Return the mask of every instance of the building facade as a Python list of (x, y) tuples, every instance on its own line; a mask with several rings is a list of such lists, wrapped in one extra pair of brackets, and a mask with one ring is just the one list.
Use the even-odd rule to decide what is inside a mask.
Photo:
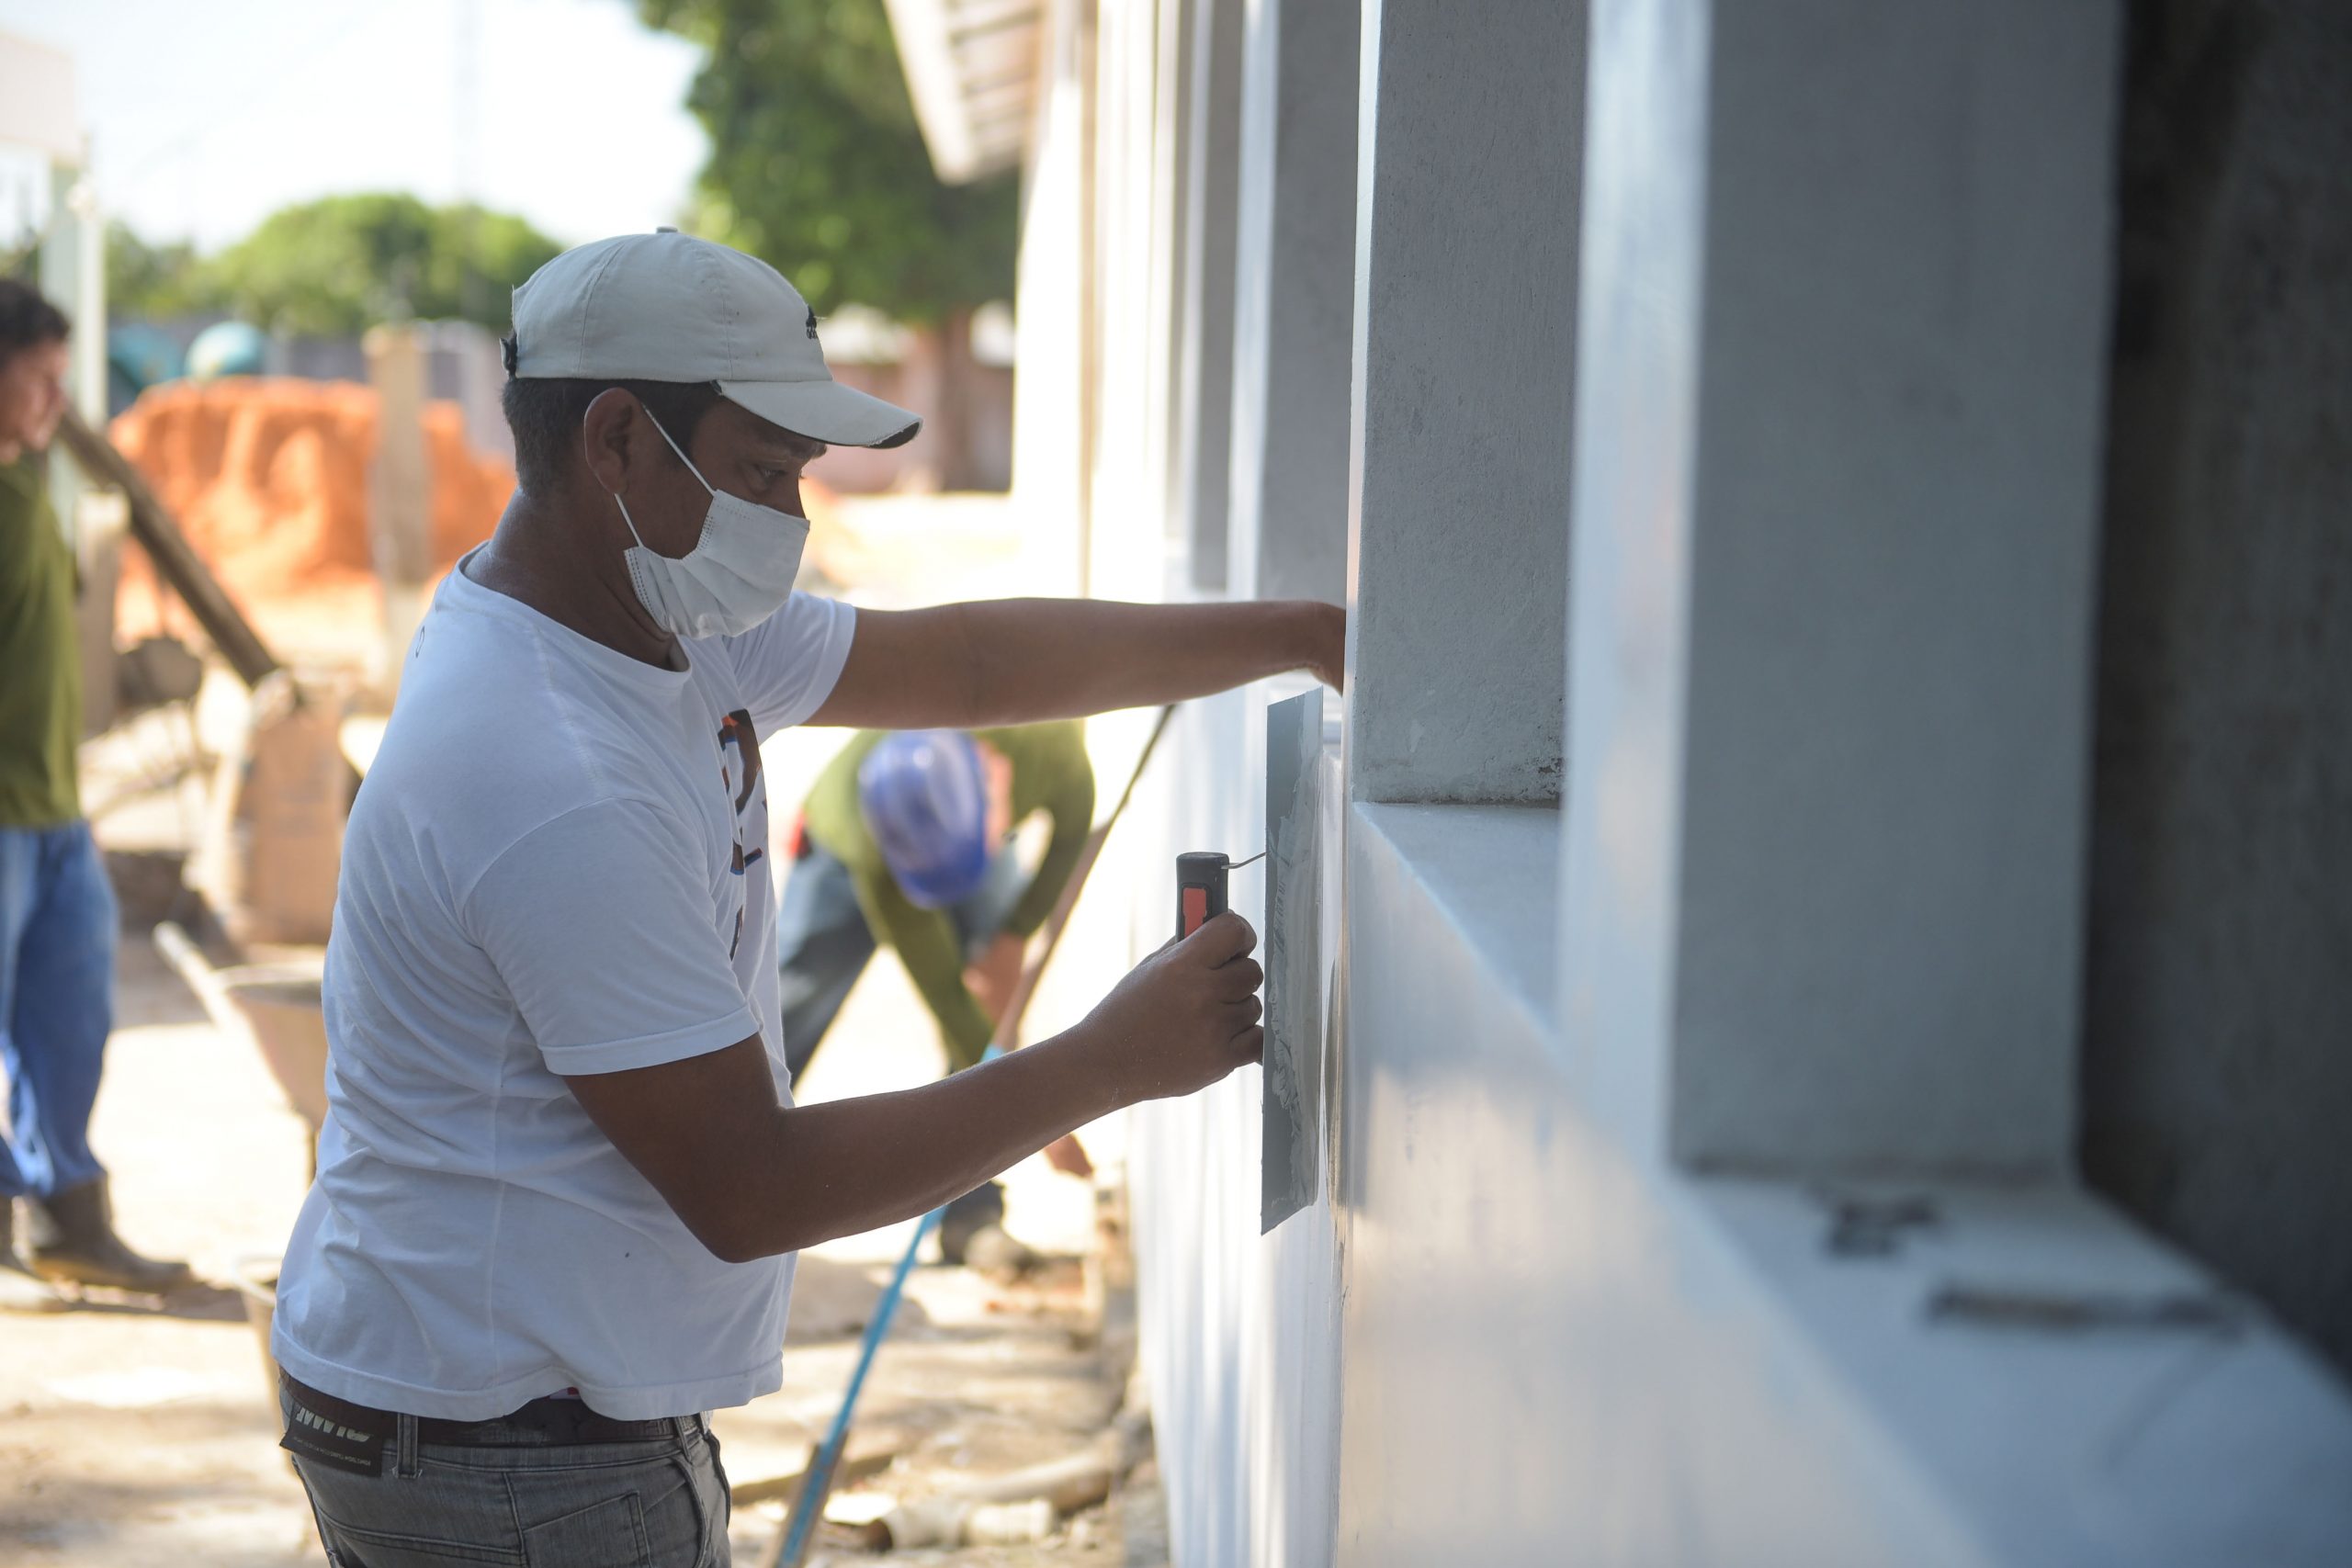
[[(918, 108), (944, 169), (1025, 168), (1014, 489), (1082, 592), (1136, 599), (1317, 595), (1351, 606), (1348, 690), (1298, 757), (1266, 737), (1283, 683), (1188, 706), (1109, 855), (1135, 906), (1089, 901), (1084, 937), (1121, 962), (1165, 940), (1176, 851), (1254, 852), (1275, 818), (1270, 997), (1281, 1057), (1201, 1097), (1137, 1112), (1131, 1157), (1145, 1357), (1181, 1563), (2331, 1564), (2352, 1561), (2352, 1168), (2339, 1130), (2352, 1121), (2352, 25), (2326, 0), (1982, 0), (1974, 5), (1820, 0), (891, 0)], [(1265, 1152), (1297, 1147), (1306, 1187), (1270, 1209)], [(1268, 885), (1245, 872), (1234, 905), (1265, 921)]]

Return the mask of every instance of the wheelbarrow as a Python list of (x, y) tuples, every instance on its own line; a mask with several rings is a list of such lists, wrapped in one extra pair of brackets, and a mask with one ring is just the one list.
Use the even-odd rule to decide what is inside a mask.
[[(315, 1178), (316, 1140), (326, 1113), (325, 1068), (328, 1050), (322, 1004), (322, 976), (317, 963), (282, 962), (215, 966), (180, 927), (169, 921), (157, 924), (153, 936), (158, 952), (196, 994), (215, 1026), (232, 1038), (241, 1036), (253, 1043), (291, 1108), (310, 1129), (308, 1177)], [(279, 1259), (258, 1254), (235, 1259), (233, 1280), (259, 1343), (269, 1398), (276, 1404), (278, 1371), (269, 1350)]]
[(293, 1110), (308, 1125), (314, 1140), (325, 1119), (327, 1041), (322, 1014), (322, 976), (317, 963), (282, 962), (215, 966), (180, 927), (167, 920), (155, 926), (153, 939), (160, 953), (191, 988), (216, 1026), (233, 1038), (243, 1036), (254, 1044)]

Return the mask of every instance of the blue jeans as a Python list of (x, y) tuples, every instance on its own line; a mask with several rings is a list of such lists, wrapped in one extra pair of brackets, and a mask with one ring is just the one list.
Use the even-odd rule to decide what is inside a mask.
[[(877, 945), (855, 897), (854, 879), (844, 862), (812, 841), (790, 868), (782, 895), (778, 920), (781, 1019), (788, 1066), (796, 1080), (803, 1072)], [(968, 899), (949, 908), (967, 961), (976, 959), (1002, 928), (1030, 883), (1018, 855), (1009, 850), (995, 856), (980, 888)]]
[[(698, 1415), (676, 1418), (674, 1437), (659, 1441), (554, 1445), (525, 1427), (496, 1435), (500, 1446), (447, 1446), (415, 1441), (413, 1419), (402, 1416), (379, 1474), (366, 1474), (295, 1455), (292, 1461), (311, 1500), (322, 1545), (335, 1568), (728, 1568), (729, 1500), (716, 1436)], [(290, 1421), (292, 1403), (281, 1392), (281, 1412)]]
[(44, 1198), (85, 1185), (104, 1173), (86, 1139), (99, 1082), (103, 1052), (111, 1026), (111, 998), (118, 920), (115, 897), (86, 821), (45, 829), (0, 829), (0, 1068), (9, 1083), (10, 1139), (0, 1139), (0, 1201), (28, 1195)]

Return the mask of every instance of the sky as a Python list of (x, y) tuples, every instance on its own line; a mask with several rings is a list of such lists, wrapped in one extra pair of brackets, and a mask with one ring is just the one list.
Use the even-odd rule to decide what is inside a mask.
[(70, 53), (100, 206), (151, 241), (190, 239), (209, 252), (242, 237), (278, 207), (328, 194), (405, 190), (435, 204), (463, 197), (522, 215), (560, 243), (572, 243), (676, 220), (707, 150), (702, 131), (682, 106), (699, 52), (684, 41), (643, 28), (629, 0), (0, 0), (0, 28)]

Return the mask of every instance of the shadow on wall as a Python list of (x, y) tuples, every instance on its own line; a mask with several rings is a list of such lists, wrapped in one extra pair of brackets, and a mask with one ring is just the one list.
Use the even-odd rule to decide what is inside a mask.
[(2344, 959), (2352, 939), (2352, 728), (2342, 721), (2352, 673), (2352, 299), (2342, 276), (2352, 242), (2352, 14), (2335, 0), (2273, 0), (2221, 8), (2195, 0), (2139, 0), (2131, 6), (2099, 656), (2089, 942), (2086, 978), (2082, 1154), (2092, 1183), (2263, 1301), (2352, 1372), (2352, 1250), (2343, 1240), (2352, 1175), (2342, 1144), (2352, 1117), (2352, 968)]

